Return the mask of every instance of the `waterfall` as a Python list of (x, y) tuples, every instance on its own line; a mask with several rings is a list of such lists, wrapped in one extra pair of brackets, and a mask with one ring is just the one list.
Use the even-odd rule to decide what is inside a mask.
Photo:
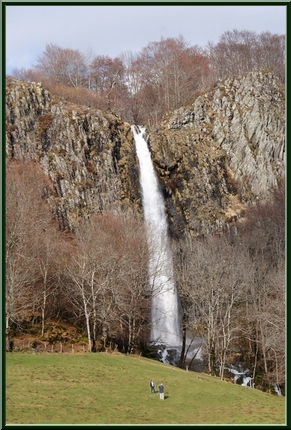
[(139, 161), (140, 171), (140, 182), (142, 190), (142, 197), (144, 216), (146, 224), (148, 246), (150, 259), (149, 264), (149, 280), (152, 291), (151, 324), (151, 328), (150, 341), (157, 345), (162, 345), (165, 347), (176, 347), (177, 350), (180, 349), (182, 341), (179, 311), (178, 298), (174, 280), (172, 255), (168, 235), (168, 228), (167, 219), (165, 214), (163, 197), (159, 189), (157, 178), (155, 173), (147, 143), (144, 138), (145, 128), (133, 126), (131, 128), (134, 137), (137, 156)]

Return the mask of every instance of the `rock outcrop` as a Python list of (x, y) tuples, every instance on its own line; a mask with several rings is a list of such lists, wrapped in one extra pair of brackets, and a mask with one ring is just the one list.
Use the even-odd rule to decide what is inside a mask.
[[(209, 232), (219, 232), (227, 224), (242, 217), (248, 205), (259, 199), (267, 199), (271, 189), (285, 176), (285, 107), (284, 88), (272, 73), (261, 71), (238, 77), (229, 78), (197, 97), (191, 106), (182, 107), (164, 118), (158, 130), (149, 132), (148, 143), (164, 195), (171, 233), (176, 236), (188, 231), (193, 235), (200, 235)], [(81, 217), (104, 211), (125, 212), (142, 217), (142, 212), (137, 160), (130, 125), (110, 111), (104, 112), (54, 99), (39, 83), (27, 83), (7, 77), (6, 112), (6, 157), (18, 160), (28, 160), (40, 163), (43, 170), (51, 179), (52, 189), (48, 197), (53, 210), (66, 228), (73, 229)]]
[(251, 73), (238, 78), (233, 77), (218, 83), (215, 87), (196, 98), (192, 106), (180, 108), (165, 118), (159, 130), (150, 134), (150, 144), (153, 157), (165, 195), (167, 211), (171, 222), (171, 230), (173, 234), (179, 234), (186, 229), (197, 235), (213, 231), (220, 231), (225, 223), (242, 217), (247, 206), (258, 200), (268, 199), (271, 190), (285, 175), (285, 103), (284, 88), (280, 82), (272, 73), (262, 71)]
[(6, 156), (19, 160), (28, 160), (40, 163), (44, 172), (51, 178), (53, 192), (49, 196), (51, 206), (65, 228), (74, 229), (81, 217), (88, 217), (94, 213), (101, 213), (105, 211), (112, 211), (116, 213), (127, 212), (141, 216), (142, 212), (139, 189), (138, 165), (134, 149), (133, 139), (129, 125), (111, 112), (103, 112), (76, 105), (69, 104), (63, 101), (54, 101), (48, 92), (43, 89), (40, 83), (28, 83), (8, 78), (7, 83), (6, 106)]

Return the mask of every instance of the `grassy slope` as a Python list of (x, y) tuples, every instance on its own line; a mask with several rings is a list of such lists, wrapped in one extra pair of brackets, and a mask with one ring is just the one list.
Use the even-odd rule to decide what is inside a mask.
[[(264, 393), (258, 390), (228, 383), (201, 373), (190, 372), (141, 357), (100, 353), (94, 354), (40, 354), (8, 353), (6, 361), (6, 424), (265, 424), (285, 424), (285, 399)], [(165, 401), (159, 400), (158, 394), (150, 394), (149, 381), (152, 377), (157, 385), (162, 381), (165, 386)]]

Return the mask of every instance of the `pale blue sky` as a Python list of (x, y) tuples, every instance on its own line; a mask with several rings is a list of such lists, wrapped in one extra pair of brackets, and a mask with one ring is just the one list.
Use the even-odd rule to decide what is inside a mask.
[(191, 5), (164, 5), (160, 6), (150, 5), (92, 5), (88, 6), (80, 5), (57, 6), (53, 5), (25, 5), (11, 6), (7, 4), (6, 9), (6, 69), (8, 74), (15, 68), (29, 68), (35, 64), (39, 55), (45, 50), (46, 43), (54, 43), (64, 48), (78, 49), (85, 54), (90, 49), (97, 55), (107, 55), (112, 58), (116, 57), (127, 51), (138, 52), (150, 42), (158, 41), (163, 37), (177, 37), (181, 34), (190, 45), (206, 46), (210, 42), (217, 43), (222, 33), (236, 29), (253, 31), (259, 33), (266, 31), (278, 34), (286, 34), (286, 6), (270, 5), (228, 5), (207, 5), (203, 6)]

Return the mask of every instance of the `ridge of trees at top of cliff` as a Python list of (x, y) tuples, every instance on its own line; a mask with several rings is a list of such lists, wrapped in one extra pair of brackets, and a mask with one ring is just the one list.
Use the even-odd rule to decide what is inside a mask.
[(36, 64), (31, 70), (13, 69), (13, 76), (24, 80), (41, 81), (53, 94), (63, 96), (66, 100), (100, 109), (110, 108), (131, 123), (144, 123), (155, 126), (167, 111), (192, 103), (199, 92), (207, 88), (220, 79), (257, 70), (272, 70), (284, 83), (285, 79), (285, 36), (264, 32), (260, 34), (250, 31), (232, 30), (222, 34), (217, 44), (209, 43), (207, 47), (192, 46), (181, 36), (177, 38), (163, 38), (156, 42), (151, 42), (138, 53), (126, 52), (118, 58), (96, 55), (91, 50), (86, 54), (74, 49), (62, 48), (55, 44), (47, 44), (44, 52), (40, 55)]

